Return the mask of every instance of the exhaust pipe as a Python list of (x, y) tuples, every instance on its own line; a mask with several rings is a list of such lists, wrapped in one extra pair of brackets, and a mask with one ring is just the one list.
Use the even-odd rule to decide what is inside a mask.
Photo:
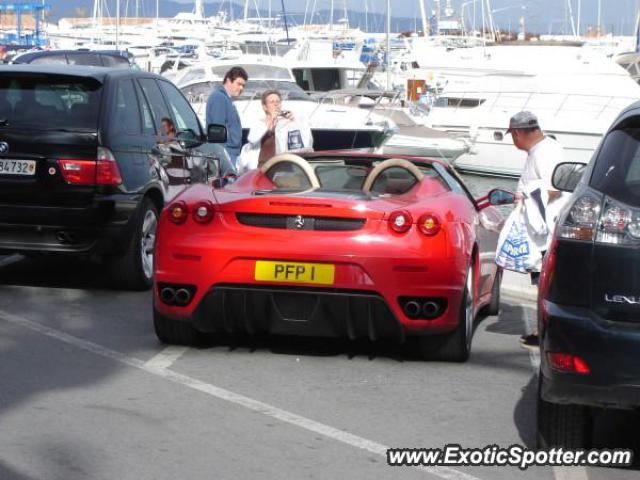
[(160, 296), (163, 302), (167, 304), (173, 304), (176, 299), (176, 293), (174, 289), (169, 287), (164, 287), (160, 292)]
[(427, 318), (434, 318), (439, 315), (440, 311), (440, 309), (439, 305), (435, 302), (431, 301), (428, 301), (423, 304), (422, 309), (422, 314)]
[(189, 303), (191, 299), (191, 292), (188, 290), (184, 288), (179, 288), (175, 293), (175, 301), (177, 305), (183, 306)]
[(421, 307), (419, 303), (415, 301), (409, 301), (404, 305), (403, 310), (406, 316), (409, 318), (413, 319), (418, 317), (420, 313), (421, 309)]

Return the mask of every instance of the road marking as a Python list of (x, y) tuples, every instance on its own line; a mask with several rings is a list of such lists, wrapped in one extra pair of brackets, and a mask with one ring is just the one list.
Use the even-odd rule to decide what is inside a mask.
[[(19, 316), (0, 310), (0, 318), (11, 323), (71, 345), (94, 354), (107, 358), (175, 383), (276, 419), (281, 421), (371, 453), (382, 456), (386, 459), (387, 451), (390, 447), (384, 445), (279, 408), (271, 405), (202, 381), (186, 375), (178, 373), (138, 359), (40, 324)], [(420, 470), (445, 480), (481, 480), (477, 477), (448, 467), (414, 467)]]
[[(553, 473), (556, 480), (589, 480), (588, 473), (586, 467), (578, 466), (573, 467), (553, 467)], [(536, 330), (537, 322), (535, 305), (533, 309), (528, 307), (523, 308), (524, 314), (525, 332), (528, 334)], [(530, 362), (535, 376), (537, 377), (539, 373), (540, 361), (540, 353), (539, 349), (528, 349)], [(531, 318), (531, 313), (533, 313), (533, 318)]]
[(145, 367), (153, 369), (166, 369), (170, 367), (185, 353), (189, 350), (189, 347), (183, 346), (168, 346), (145, 363)]

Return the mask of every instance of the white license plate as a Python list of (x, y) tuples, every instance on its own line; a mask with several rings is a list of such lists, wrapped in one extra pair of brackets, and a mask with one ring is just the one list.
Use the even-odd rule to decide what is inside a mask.
[(36, 161), (31, 160), (9, 159), (0, 159), (0, 175), (20, 175), (31, 176), (35, 174), (36, 168)]

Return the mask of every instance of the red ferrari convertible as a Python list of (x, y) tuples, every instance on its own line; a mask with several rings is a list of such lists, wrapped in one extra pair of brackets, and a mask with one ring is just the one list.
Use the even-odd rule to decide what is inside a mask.
[(216, 332), (266, 333), (305, 336), (411, 340), (423, 356), (464, 362), (469, 356), (475, 316), (483, 309), (491, 315), (498, 312), (501, 272), (494, 263), (497, 236), (504, 217), (492, 206), (514, 201), (511, 193), (494, 189), (486, 197), (475, 201), (459, 177), (446, 163), (422, 158), (389, 158), (379, 155), (337, 152), (317, 152), (303, 155), (283, 154), (272, 158), (260, 168), (242, 175), (233, 183), (217, 189), (205, 184), (191, 186), (161, 212), (155, 255), (154, 320), (157, 337), (165, 343), (194, 344)]

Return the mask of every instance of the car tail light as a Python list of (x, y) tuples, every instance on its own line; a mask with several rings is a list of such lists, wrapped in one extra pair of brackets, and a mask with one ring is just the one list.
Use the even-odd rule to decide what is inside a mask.
[(544, 257), (539, 280), (538, 299), (538, 312), (543, 323), (548, 325), (548, 313), (545, 301), (548, 295), (554, 276), (556, 261), (557, 238), (555, 235), (548, 250)]
[(109, 149), (102, 147), (98, 147), (96, 183), (98, 185), (109, 185), (114, 186), (122, 184), (122, 177), (118, 165), (114, 156)]
[(420, 232), (427, 236), (434, 236), (439, 233), (441, 229), (441, 225), (440, 221), (436, 215), (430, 214), (424, 214), (419, 218), (418, 223), (418, 228)]
[(590, 192), (579, 197), (573, 204), (564, 217), (558, 223), (558, 229), (557, 234), (559, 238), (583, 241), (593, 241), (599, 218), (601, 203), (601, 199)]
[(183, 224), (187, 220), (188, 214), (188, 209), (186, 204), (182, 201), (171, 203), (167, 209), (169, 219), (172, 223), (179, 224)]
[(606, 197), (600, 218), (598, 231), (596, 237), (596, 243), (624, 245), (636, 245), (640, 244), (640, 210), (632, 208)]
[(96, 160), (70, 159), (59, 159), (58, 162), (62, 176), (67, 183), (77, 185), (94, 185), (96, 180)]
[(197, 204), (193, 207), (193, 217), (196, 222), (203, 224), (207, 223), (211, 221), (215, 212), (213, 205), (209, 202), (204, 201)]
[(96, 159), (59, 159), (58, 162), (62, 176), (67, 183), (77, 185), (100, 185), (114, 186), (122, 184), (122, 178), (115, 158), (111, 152), (106, 148), (102, 147), (98, 147), (98, 154)]
[(590, 191), (577, 199), (564, 217), (560, 219), (557, 235), (561, 238), (581, 241), (594, 242), (598, 244), (629, 245), (640, 245), (640, 210), (629, 206), (608, 197), (603, 198), (594, 192)]
[(390, 229), (397, 233), (405, 233), (410, 230), (413, 220), (411, 214), (407, 211), (402, 210), (398, 210), (391, 213), (389, 220), (389, 225)]
[(568, 373), (575, 373), (585, 375), (587, 375), (591, 373), (590, 369), (584, 360), (578, 356), (566, 353), (552, 352), (548, 352), (547, 357), (552, 368), (555, 370)]

